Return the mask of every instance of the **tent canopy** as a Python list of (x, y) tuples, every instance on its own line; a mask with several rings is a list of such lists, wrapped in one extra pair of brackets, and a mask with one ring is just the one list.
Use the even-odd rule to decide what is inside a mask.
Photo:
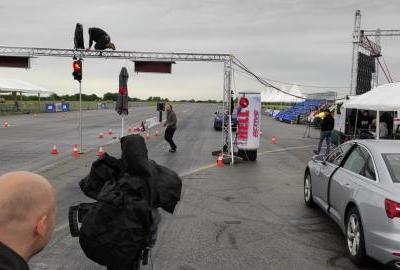
[(27, 82), (15, 79), (4, 78), (0, 78), (0, 92), (20, 92), (32, 94), (45, 94), (49, 95), (55, 93), (47, 89)]
[(364, 94), (357, 96), (353, 97), (349, 100), (344, 103), (343, 106), (344, 108), (353, 109), (371, 110), (380, 111), (395, 111), (400, 110), (400, 83), (393, 83), (381, 85), (375, 88)]
[[(264, 91), (261, 95), (262, 101), (262, 102), (275, 103), (295, 103), (304, 101), (304, 99), (298, 98), (273, 89), (272, 89)], [(282, 86), (282, 90), (286, 92), (288, 92), (293, 95), (302, 97), (303, 95), (299, 89), (297, 85), (293, 85), (293, 87), (289, 90), (284, 86)]]

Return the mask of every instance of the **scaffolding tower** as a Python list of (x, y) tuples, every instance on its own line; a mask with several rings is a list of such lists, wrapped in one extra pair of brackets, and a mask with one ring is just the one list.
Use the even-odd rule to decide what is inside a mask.
[[(382, 56), (381, 39), (383, 37), (400, 37), (400, 30), (383, 30), (378, 28), (375, 30), (365, 30), (361, 29), (361, 11), (356, 9), (353, 28), (352, 41), (353, 45), (351, 67), (350, 95), (356, 95), (357, 77), (359, 67), (358, 66), (358, 58), (359, 52), (367, 53), (374, 58), (375, 64), (375, 71), (372, 75), (372, 87), (377, 87), (379, 84), (379, 67), (381, 67), (381, 70), (388, 78), (389, 83), (391, 80), (390, 74), (386, 74), (388, 71), (387, 67), (382, 65), (380, 61), (380, 57)], [(373, 37), (374, 41), (371, 40)]]

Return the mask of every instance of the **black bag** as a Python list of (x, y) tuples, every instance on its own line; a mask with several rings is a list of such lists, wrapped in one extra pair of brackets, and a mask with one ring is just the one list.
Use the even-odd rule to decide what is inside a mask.
[(85, 49), (84, 44), (83, 28), (82, 24), (78, 23), (76, 25), (74, 39), (74, 48), (77, 49)]

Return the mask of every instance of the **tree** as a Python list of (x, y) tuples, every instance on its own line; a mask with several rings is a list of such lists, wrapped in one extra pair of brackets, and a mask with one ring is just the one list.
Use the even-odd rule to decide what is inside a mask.
[(108, 92), (103, 95), (103, 100), (108, 100), (117, 101), (118, 95), (118, 93), (114, 93)]

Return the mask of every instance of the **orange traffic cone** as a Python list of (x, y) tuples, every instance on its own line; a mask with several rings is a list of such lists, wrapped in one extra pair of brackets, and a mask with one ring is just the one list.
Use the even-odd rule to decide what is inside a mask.
[(271, 144), (276, 144), (277, 142), (277, 140), (275, 136), (272, 136), (270, 143)]
[(101, 131), (98, 136), (97, 137), (97, 138), (102, 139), (104, 138), (104, 135)]
[(113, 134), (113, 130), (111, 128), (108, 130), (108, 134), (111, 135)]
[(260, 137), (263, 135), (263, 131), (261, 129), (259, 133)]
[(155, 132), (155, 136), (158, 137), (159, 135), (159, 133), (158, 128)]
[(223, 167), (224, 166), (223, 155), (224, 154), (220, 154), (218, 157), (217, 162), (217, 167)]
[(127, 132), (128, 130), (128, 134), (132, 132), (133, 131), (132, 127), (129, 126)]
[(96, 156), (101, 157), (103, 157), (105, 153), (105, 152), (102, 146), (100, 146), (98, 151), (96, 155)]
[(3, 124), (4, 129), (5, 128), (8, 128), (9, 126), (8, 120), (7, 122), (6, 120)]
[(53, 145), (53, 147), (51, 151), (52, 156), (53, 155), (57, 155), (59, 153), (57, 149), (57, 146), (55, 145)]
[(146, 140), (149, 141), (151, 137), (150, 134), (149, 130), (148, 132), (147, 130), (146, 136)]
[(80, 150), (79, 152), (78, 147), (76, 143), (74, 146), (73, 144), (72, 156), (75, 157), (79, 156), (80, 154)]

